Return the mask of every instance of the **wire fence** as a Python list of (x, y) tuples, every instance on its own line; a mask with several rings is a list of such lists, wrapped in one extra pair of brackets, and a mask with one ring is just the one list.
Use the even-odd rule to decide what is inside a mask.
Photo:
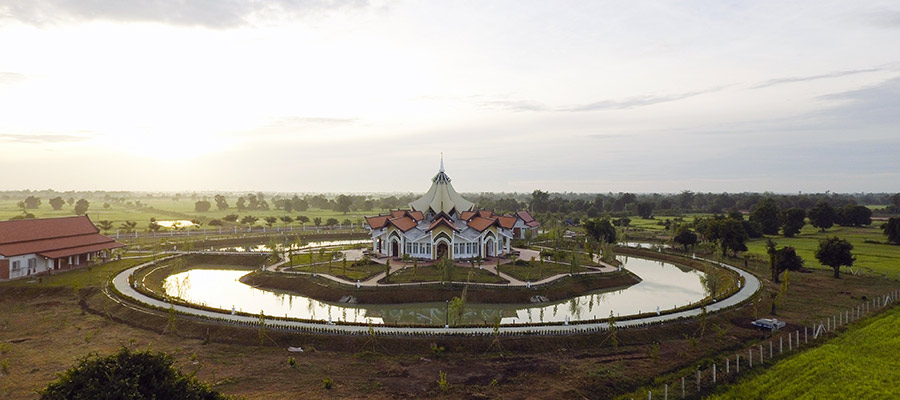
[(697, 368), (693, 373), (680, 377), (669, 383), (647, 390), (647, 400), (655, 398), (665, 400), (674, 399), (698, 398), (713, 391), (718, 385), (734, 381), (742, 372), (746, 373), (754, 368), (770, 365), (784, 354), (789, 354), (809, 346), (810, 340), (814, 342), (835, 334), (837, 329), (865, 318), (884, 310), (893, 305), (900, 294), (900, 290), (895, 290), (889, 293), (867, 301), (808, 326), (804, 326), (802, 330), (785, 331), (773, 336), (767, 341), (750, 346), (712, 363), (707, 368)]

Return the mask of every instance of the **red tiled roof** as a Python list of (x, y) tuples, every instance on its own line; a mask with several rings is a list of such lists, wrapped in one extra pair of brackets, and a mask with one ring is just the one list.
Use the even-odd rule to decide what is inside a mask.
[(509, 216), (498, 216), (497, 218), (501, 227), (507, 229), (512, 229), (514, 226), (517, 220), (515, 217)]
[(526, 224), (529, 222), (534, 221), (534, 218), (526, 211), (518, 211), (516, 214), (518, 218), (522, 219)]
[(61, 251), (71, 255), (121, 247), (123, 245), (108, 237), (99, 234), (99, 230), (94, 226), (87, 216), (75, 217), (29, 220), (4, 221), (0, 223), (0, 255), (8, 257), (26, 254), (56, 254)]
[(488, 210), (479, 210), (478, 213), (480, 217), (486, 218), (490, 218), (493, 216), (493, 212)]
[(526, 222), (526, 226), (531, 227), (536, 227), (540, 225), (539, 221), (533, 220), (532, 221)]
[(388, 220), (389, 216), (380, 215), (378, 216), (370, 217), (366, 217), (366, 221), (370, 227), (370, 228), (374, 229), (378, 229), (384, 227)]
[(491, 219), (479, 217), (476, 217), (468, 222), (468, 226), (480, 232), (484, 231), (486, 229), (498, 221), (495, 219)]
[(417, 221), (420, 221), (424, 219), (424, 213), (421, 211), (411, 211), (407, 214)]
[(96, 228), (87, 216), (77, 216), (75, 217), (70, 217), (39, 219), (4, 221), (0, 221), (0, 244), (30, 241), (51, 238), (86, 234), (99, 233), (99, 229)]
[(114, 241), (104, 243), (70, 248), (37, 253), (38, 255), (50, 258), (58, 258), (81, 254), (96, 252), (97, 251), (122, 247), (125, 245)]
[(411, 217), (405, 216), (404, 217), (391, 219), (388, 221), (402, 231), (405, 232), (417, 226), (417, 224)]
[(471, 219), (472, 217), (476, 215), (476, 212), (472, 211), (463, 211), (460, 215), (460, 219), (462, 219), (467, 221)]
[(405, 210), (394, 210), (390, 212), (391, 219), (392, 218), (399, 218), (404, 216), (408, 212)]
[(455, 231), (458, 231), (455, 227), (452, 222), (451, 222), (445, 218), (439, 218), (435, 220), (434, 220), (427, 230), (425, 232), (430, 231), (437, 227), (437, 226), (442, 224), (447, 226)]

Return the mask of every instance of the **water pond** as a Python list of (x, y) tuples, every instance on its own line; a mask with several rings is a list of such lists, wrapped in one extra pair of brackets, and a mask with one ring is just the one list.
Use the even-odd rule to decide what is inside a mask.
[[(323, 241), (310, 242), (302, 245), (292, 244), (289, 248), (296, 250), (304, 250), (312, 248), (343, 246), (348, 246), (360, 244), (371, 244), (371, 239), (358, 239), (356, 240), (345, 240)], [(268, 244), (260, 244), (253, 246), (228, 246), (216, 248), (213, 250), (220, 251), (251, 252), (269, 252), (271, 249)]]
[[(234, 307), (238, 311), (258, 314), (261, 310), (267, 315), (326, 321), (339, 321), (380, 324), (389, 323), (431, 325), (444, 325), (448, 318), (447, 303), (432, 303), (365, 305), (329, 303), (305, 297), (276, 291), (259, 289), (240, 283), (239, 278), (249, 272), (233, 270), (194, 269), (167, 277), (164, 285), (169, 295), (197, 304), (229, 311)], [(640, 283), (623, 289), (599, 291), (561, 301), (535, 304), (467, 304), (463, 314), (462, 323), (491, 325), (499, 317), (504, 324), (575, 321), (608, 318), (611, 312), (618, 316), (623, 316), (684, 306), (702, 299), (708, 294), (702, 280), (702, 272), (667, 263), (632, 257), (622, 257), (626, 267), (644, 280)]]

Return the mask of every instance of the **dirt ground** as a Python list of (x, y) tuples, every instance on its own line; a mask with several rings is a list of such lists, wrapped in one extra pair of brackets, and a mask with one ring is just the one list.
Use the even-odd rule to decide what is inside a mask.
[[(332, 335), (307, 335), (266, 330), (260, 346), (260, 330), (204, 323), (182, 318), (174, 319), (174, 331), (169, 316), (136, 311), (112, 301), (97, 288), (82, 289), (77, 295), (72, 288), (0, 287), (0, 362), (0, 399), (35, 399), (38, 391), (78, 359), (91, 352), (110, 354), (121, 346), (167, 352), (176, 359), (176, 365), (224, 393), (251, 399), (292, 398), (489, 398), (512, 399), (608, 398), (634, 390), (655, 378), (766, 337), (766, 333), (749, 328), (750, 319), (768, 316), (777, 286), (767, 284), (759, 302), (701, 320), (678, 322), (654, 328), (619, 330), (616, 335), (617, 347), (609, 334), (516, 338), (429, 338), (351, 337)], [(899, 283), (878, 278), (851, 277), (835, 280), (825, 271), (791, 274), (788, 293), (777, 317), (799, 327), (897, 287)], [(446, 373), (448, 388), (443, 392), (437, 383), (441, 372)], [(288, 353), (287, 346), (302, 346), (303, 353)], [(325, 377), (335, 381), (331, 390), (323, 386)], [(287, 362), (291, 356), (296, 360), (294, 368)]]

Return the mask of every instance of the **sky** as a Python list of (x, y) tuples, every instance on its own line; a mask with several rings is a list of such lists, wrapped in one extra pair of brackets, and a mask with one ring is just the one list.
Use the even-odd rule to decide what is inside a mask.
[(688, 2), (568, 1), (163, 0), (136, 2), (113, 0), (0, 0), (0, 190), (36, 189), (77, 190), (333, 192), (425, 192), (442, 159), (458, 192), (530, 192), (536, 189), (575, 192), (900, 192), (900, 4), (896, 1), (692, 1)]

